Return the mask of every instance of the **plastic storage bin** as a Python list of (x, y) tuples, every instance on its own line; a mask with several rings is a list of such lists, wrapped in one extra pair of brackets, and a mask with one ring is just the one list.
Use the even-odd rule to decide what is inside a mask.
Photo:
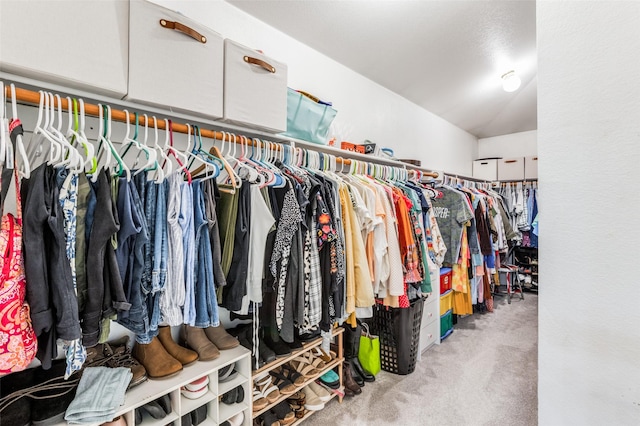
[(289, 87), (287, 99), (287, 130), (283, 135), (302, 140), (319, 144), (326, 144), (330, 126), (338, 112), (329, 105), (319, 103)]
[(452, 288), (452, 269), (450, 268), (441, 268), (440, 271), (440, 294), (443, 294)]
[(453, 308), (453, 290), (448, 290), (448, 291), (440, 296), (440, 314), (441, 316), (445, 314), (445, 313)]
[(453, 314), (452, 310), (450, 310), (440, 317), (440, 328), (441, 340), (442, 340), (449, 336), (453, 331)]
[(220, 118), (223, 114), (223, 92), (224, 40), (221, 35), (201, 24), (173, 11), (146, 1), (130, 1), (129, 56), (129, 85), (127, 99), (138, 102), (204, 116), (210, 118)]
[(419, 348), (420, 333), (424, 300), (420, 298), (412, 302), (409, 308), (390, 308), (379, 305), (375, 305), (371, 333), (380, 336), (380, 348), (381, 366), (383, 370), (400, 375), (406, 375), (412, 373), (415, 369)]

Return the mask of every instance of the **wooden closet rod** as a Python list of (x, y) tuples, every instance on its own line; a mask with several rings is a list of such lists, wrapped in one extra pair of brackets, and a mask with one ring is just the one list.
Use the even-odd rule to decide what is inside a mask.
[[(16, 99), (18, 101), (35, 105), (39, 105), (40, 101), (40, 92), (15, 87)], [(234, 134), (230, 132), (225, 133), (201, 128), (200, 132), (203, 137), (216, 140), (240, 143), (245, 142), (236, 138), (229, 137)], [(153, 120), (153, 117), (146, 117), (143, 115), (138, 115), (138, 125), (153, 126), (155, 120), (158, 130), (167, 130), (164, 119)], [(99, 106), (95, 104), (85, 103), (84, 106), (86, 115), (97, 117), (100, 115)], [(127, 115), (123, 110), (115, 109), (111, 109), (112, 120), (122, 122), (127, 122)], [(171, 131), (185, 134), (189, 133), (189, 125), (171, 122)], [(345, 165), (350, 165), (353, 160), (341, 157), (336, 155), (336, 161)], [(60, 97), (62, 110), (68, 111), (69, 106), (66, 97)], [(430, 172), (418, 171), (424, 176), (429, 176), (435, 178), (439, 177), (437, 172)], [(11, 99), (11, 90), (10, 86), (5, 86), (5, 100)], [(135, 114), (129, 113), (129, 123), (134, 125), (136, 121)], [(252, 138), (247, 138), (249, 143), (253, 146), (255, 144)], [(58, 107), (58, 98), (54, 98), (54, 106)], [(275, 146), (276, 150), (280, 150), (280, 144), (276, 142)], [(400, 165), (391, 165), (391, 167), (400, 167)], [(408, 167), (406, 170), (417, 171)]]

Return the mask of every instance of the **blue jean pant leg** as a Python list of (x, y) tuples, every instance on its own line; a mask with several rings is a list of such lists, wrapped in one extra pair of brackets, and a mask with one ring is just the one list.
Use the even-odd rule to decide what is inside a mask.
[(149, 312), (149, 323), (147, 332), (137, 334), (135, 338), (137, 343), (146, 344), (150, 343), (152, 339), (158, 335), (159, 331), (158, 327), (160, 319), (160, 304), (159, 306), (161, 292), (156, 292), (147, 296), (147, 312)]
[(184, 324), (195, 325), (195, 313), (194, 280), (197, 264), (194, 226), (193, 219), (194, 215), (193, 192), (190, 184), (184, 182), (181, 186), (181, 199), (179, 219), (178, 220), (183, 232), (184, 268), (185, 292), (184, 319)]
[(149, 321), (148, 312), (146, 304), (146, 295), (141, 284), (144, 266), (144, 247), (149, 239), (148, 230), (146, 220), (143, 214), (142, 204), (136, 189), (132, 184), (130, 193), (134, 212), (139, 217), (141, 225), (141, 230), (136, 237), (133, 250), (133, 259), (131, 259), (130, 290), (129, 289), (131, 307), (127, 317), (119, 317), (119, 322), (132, 331), (137, 334), (143, 334), (148, 332), (149, 328)]
[(154, 184), (155, 197), (154, 218), (153, 216), (154, 225), (153, 246), (151, 286), (151, 292), (156, 292), (164, 289), (166, 278), (166, 259), (168, 251), (167, 247), (167, 187), (166, 181), (159, 184)]
[(204, 195), (199, 181), (193, 182), (194, 224), (196, 231), (196, 250), (197, 254), (196, 285), (196, 318), (195, 325), (199, 327), (219, 326), (218, 310), (213, 273), (213, 265), (212, 261), (210, 241), (208, 233), (208, 223), (205, 213)]
[(152, 292), (152, 280), (153, 258), (155, 241), (156, 225), (156, 210), (157, 198), (156, 185), (152, 182), (145, 182), (145, 194), (144, 198), (140, 197), (143, 204), (144, 213), (147, 223), (147, 227), (149, 234), (149, 240), (145, 246), (144, 266), (142, 278), (142, 286), (145, 294)]

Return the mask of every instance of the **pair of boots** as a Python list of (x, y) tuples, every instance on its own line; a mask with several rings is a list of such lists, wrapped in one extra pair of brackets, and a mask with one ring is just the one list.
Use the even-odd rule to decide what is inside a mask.
[(346, 323), (344, 326), (345, 331), (343, 335), (344, 351), (345, 360), (343, 365), (345, 392), (345, 396), (350, 396), (360, 394), (365, 382), (373, 382), (376, 378), (363, 368), (358, 359), (358, 353), (362, 328), (359, 323), (354, 329)]
[(191, 364), (197, 360), (206, 361), (216, 359), (220, 354), (219, 349), (229, 349), (238, 346), (239, 342), (227, 333), (222, 326), (212, 327), (205, 329), (183, 325), (180, 334), (180, 340), (192, 350), (177, 344), (172, 338), (170, 326), (159, 326), (159, 334), (147, 344), (140, 344), (136, 342), (133, 349), (133, 356), (145, 367), (150, 378), (163, 378), (171, 376), (182, 370), (183, 366)]

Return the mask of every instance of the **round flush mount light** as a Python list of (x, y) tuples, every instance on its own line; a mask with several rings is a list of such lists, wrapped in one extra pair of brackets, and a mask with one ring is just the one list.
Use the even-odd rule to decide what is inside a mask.
[(507, 92), (514, 92), (519, 88), (521, 84), (521, 80), (517, 75), (514, 70), (512, 70), (502, 75), (503, 85), (503, 90)]

